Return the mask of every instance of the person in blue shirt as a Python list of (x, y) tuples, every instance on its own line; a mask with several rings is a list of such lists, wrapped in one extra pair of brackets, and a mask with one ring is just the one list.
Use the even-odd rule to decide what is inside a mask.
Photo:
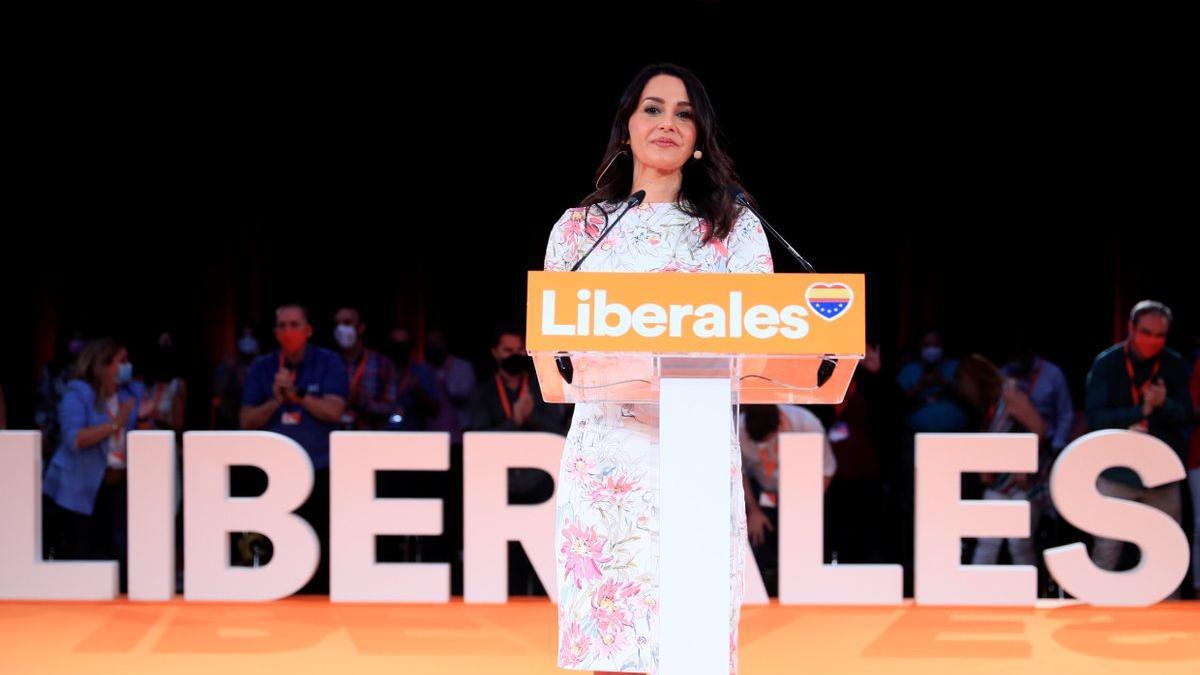
[(47, 504), (56, 510), (53, 519), (56, 524), (54, 557), (58, 559), (83, 559), (118, 560), (120, 592), (127, 592), (126, 436), (137, 424), (136, 410), (144, 398), (144, 388), (132, 379), (133, 370), (126, 348), (112, 339), (99, 339), (88, 343), (80, 353), (58, 408), (60, 440), (43, 476), (43, 492)]
[(1022, 347), (1003, 371), (1006, 376), (1016, 379), (1021, 390), (1030, 397), (1037, 411), (1046, 422), (1046, 432), (1043, 438), (1056, 456), (1070, 441), (1075, 418), (1074, 407), (1066, 377), (1060, 367), (1037, 354), (1032, 348)]
[(344, 366), (339, 356), (331, 351), (309, 343), (313, 331), (306, 309), (298, 305), (285, 305), (276, 310), (275, 336), (281, 347), (253, 361), (247, 373), (240, 415), (242, 428), (272, 431), (292, 438), (307, 451), (316, 469), (327, 469), (329, 465), (329, 433), (336, 429), (346, 404), (349, 386)]
[(395, 376), (393, 382), (396, 410), (383, 429), (393, 431), (410, 431), (427, 430), (428, 421), (437, 416), (439, 408), (436, 373), (429, 364), (418, 361), (413, 355), (414, 345), (406, 328), (396, 327), (391, 331), (386, 352), (395, 365)]
[(923, 336), (921, 343), (920, 361), (906, 364), (897, 375), (898, 384), (903, 391), (907, 402), (906, 425), (912, 432), (960, 432), (967, 429), (968, 419), (959, 399), (955, 383), (958, 361), (945, 357), (941, 335), (935, 331), (930, 331)]
[(328, 592), (329, 527), (329, 434), (337, 428), (346, 406), (349, 384), (344, 364), (337, 353), (309, 343), (313, 331), (307, 310), (298, 304), (281, 305), (276, 311), (275, 336), (281, 347), (255, 360), (247, 370), (240, 414), (241, 428), (275, 432), (291, 438), (304, 448), (312, 460), (315, 472), (313, 490), (309, 498), (296, 512), (312, 525), (320, 540), (321, 558), (315, 575), (301, 592), (324, 594)]

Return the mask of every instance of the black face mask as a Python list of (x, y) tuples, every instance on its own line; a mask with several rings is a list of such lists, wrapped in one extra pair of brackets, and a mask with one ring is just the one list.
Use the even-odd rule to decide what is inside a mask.
[(528, 370), (531, 360), (529, 356), (519, 353), (511, 355), (499, 362), (499, 367), (507, 373), (511, 375), (518, 375)]

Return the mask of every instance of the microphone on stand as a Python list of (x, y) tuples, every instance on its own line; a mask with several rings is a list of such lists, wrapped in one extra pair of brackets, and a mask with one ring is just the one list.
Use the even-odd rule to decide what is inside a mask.
[[(729, 184), (726, 189), (734, 197), (735, 201), (743, 206), (756, 216), (764, 227), (790, 254), (809, 273), (815, 273), (813, 266), (795, 250), (785, 238), (773, 227), (767, 221), (753, 206), (749, 201), (744, 191), (737, 184)], [(832, 375), (837, 363), (837, 359), (826, 356), (822, 360), (817, 372), (817, 381), (818, 387), (822, 386)]]
[(784, 237), (770, 225), (767, 221), (752, 205), (741, 188), (735, 184), (729, 184), (726, 189), (734, 198), (737, 202), (745, 207), (753, 213), (759, 220), (767, 231), (777, 239), (785, 248), (801, 265), (807, 272), (814, 273), (815, 271), (812, 265), (796, 251)]
[[(577, 271), (584, 261), (628, 211), (637, 206), (645, 199), (645, 190), (639, 190), (625, 200), (625, 208), (605, 229), (589, 249), (573, 266), (570, 271)], [(570, 384), (573, 378), (573, 367), (569, 355), (563, 354), (555, 357), (556, 366), (564, 381)]]

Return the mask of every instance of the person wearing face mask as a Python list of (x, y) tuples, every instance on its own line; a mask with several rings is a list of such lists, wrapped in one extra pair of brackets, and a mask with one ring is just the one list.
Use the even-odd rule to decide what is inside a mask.
[[(1193, 414), (1186, 364), (1178, 353), (1166, 347), (1167, 336), (1173, 319), (1172, 311), (1160, 301), (1144, 300), (1135, 305), (1130, 315), (1127, 338), (1097, 356), (1087, 376), (1085, 412), (1089, 430), (1110, 429), (1126, 429), (1149, 434), (1163, 441), (1183, 458), (1185, 453), (1185, 435)], [(1152, 488), (1145, 487), (1135, 472), (1127, 467), (1113, 467), (1103, 471), (1096, 484), (1102, 494), (1122, 499), (1141, 502), (1165, 512), (1178, 522), (1182, 522), (1182, 495), (1179, 481)], [(1113, 571), (1120, 561), (1124, 542), (1096, 536), (1092, 557), (1098, 566)], [(1180, 597), (1178, 588), (1171, 597)]]
[(953, 432), (966, 430), (968, 423), (967, 416), (958, 398), (954, 382), (959, 361), (945, 357), (941, 335), (935, 331), (930, 331), (922, 337), (919, 361), (906, 364), (897, 375), (897, 380), (906, 397), (908, 409), (905, 418), (906, 425), (913, 432)]
[(248, 371), (242, 397), (241, 422), (242, 429), (261, 429), (282, 434), (295, 440), (310, 456), (314, 469), (314, 487), (308, 499), (296, 512), (308, 521), (318, 535), (321, 551), (317, 572), (300, 593), (328, 594), (329, 526), (329, 433), (337, 429), (346, 406), (349, 385), (343, 361), (336, 353), (309, 343), (313, 332), (306, 308), (289, 303), (276, 309), (275, 336), (281, 348), (255, 360)]
[(336, 353), (309, 343), (312, 333), (306, 309), (298, 305), (283, 305), (276, 310), (275, 336), (280, 345), (279, 349), (260, 357), (252, 363), (247, 374), (242, 398), (241, 425), (243, 429), (263, 429), (287, 435), (305, 448), (317, 469), (328, 469), (328, 434), (336, 429), (345, 407), (349, 386), (343, 362)]
[(214, 397), (211, 410), (210, 429), (240, 429), (240, 404), (247, 372), (251, 363), (260, 356), (260, 348), (253, 326), (244, 326), (235, 344), (236, 356), (228, 358), (218, 365), (214, 379)]
[(395, 365), (396, 373), (393, 383), (396, 405), (385, 429), (390, 430), (409, 431), (426, 430), (428, 420), (438, 415), (438, 403), (436, 381), (433, 369), (427, 364), (419, 362), (413, 357), (413, 344), (408, 330), (402, 327), (396, 327), (389, 334), (388, 353)]
[(341, 307), (334, 315), (334, 337), (340, 351), (349, 382), (349, 397), (345, 412), (342, 417), (342, 424), (345, 429), (364, 430), (379, 430), (385, 426), (396, 407), (396, 391), (395, 387), (396, 367), (391, 359), (380, 353), (366, 348), (363, 339), (366, 327), (358, 310), (350, 307)]
[(495, 331), (491, 354), (497, 364), (497, 373), (477, 384), (468, 406), (470, 413), (469, 431), (541, 431), (564, 434), (566, 430), (561, 405), (546, 403), (542, 397), (537, 379), (532, 367), (532, 360), (525, 352), (522, 334), (515, 328), (502, 327)]
[(126, 434), (136, 428), (136, 409), (144, 397), (144, 391), (133, 379), (133, 368), (125, 348), (113, 339), (99, 339), (87, 344), (80, 352), (70, 381), (60, 404), (59, 415), (61, 430), (60, 443), (43, 476), (43, 493), (57, 508), (56, 521), (62, 529), (57, 533), (55, 557), (62, 559), (116, 559), (120, 563), (120, 592), (126, 592)]

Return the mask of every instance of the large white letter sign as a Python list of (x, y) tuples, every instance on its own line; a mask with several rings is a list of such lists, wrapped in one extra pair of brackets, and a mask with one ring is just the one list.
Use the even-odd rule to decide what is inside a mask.
[(999, 434), (945, 434), (917, 433), (915, 439), (915, 601), (925, 605), (1011, 605), (1032, 606), (1036, 601), (1037, 570), (1031, 565), (961, 565), (961, 537), (1029, 537), (1031, 513), (1028, 501), (961, 500), (960, 475), (969, 472), (1036, 472), (1038, 468), (1038, 437), (1029, 433)]
[[(298, 591), (315, 574), (320, 553), (318, 537), (307, 521), (291, 512), (302, 505), (312, 490), (314, 479), (312, 463), (304, 449), (292, 439), (276, 433), (256, 431), (196, 431), (184, 433), (184, 549), (185, 571), (184, 595), (186, 600), (257, 601), (281, 599)], [(272, 559), (263, 567), (241, 567), (230, 565), (229, 532), (255, 531), (268, 537), (273, 545)], [(230, 497), (229, 467), (233, 465), (253, 465), (263, 470), (269, 479), (265, 493), (256, 497)]]
[(823, 565), (823, 464), (824, 454), (823, 435), (819, 433), (781, 433), (779, 437), (780, 502), (779, 525), (779, 604), (800, 604), (897, 605), (903, 601), (903, 570), (899, 564), (851, 564)]
[(1048, 571), (1072, 595), (1096, 606), (1146, 606), (1166, 598), (1182, 581), (1188, 568), (1189, 550), (1186, 536), (1172, 517), (1155, 508), (1139, 503), (1101, 495), (1096, 488), (1098, 475), (1111, 466), (1126, 466), (1137, 472), (1144, 485), (1152, 488), (1186, 478), (1185, 470), (1177, 454), (1161, 440), (1147, 434), (1124, 430), (1101, 430), (1083, 436), (1066, 447), (1060, 454), (1052, 469), (1050, 483), (1051, 495), (1058, 510), (1065, 520), (1094, 535), (1131, 542), (1140, 547), (1140, 561), (1133, 569), (1121, 572), (1103, 570), (1092, 562), (1084, 544), (1079, 542), (1045, 550), (1044, 557)]
[(36, 431), (0, 431), (0, 475), (4, 476), (4, 484), (0, 494), (0, 599), (75, 600), (111, 600), (117, 596), (119, 589), (119, 570), (117, 561), (43, 561), (42, 556), (42, 472), (41, 433)]
[(400, 563), (380, 563), (375, 560), (375, 535), (437, 535), (443, 533), (442, 500), (434, 498), (377, 498), (375, 474), (381, 470), (445, 471), (449, 469), (449, 434), (445, 432), (366, 432), (340, 431), (331, 433), (330, 512), (331, 602), (411, 602), (444, 603), (450, 600), (450, 565), (444, 562)]
[(174, 596), (176, 583), (175, 560), (176, 460), (175, 435), (173, 431), (135, 431), (128, 434), (127, 505), (128, 532), (127, 577), (129, 599), (139, 601), (168, 601)]
[(470, 603), (502, 603), (507, 601), (507, 541), (519, 541), (552, 602), (557, 602), (555, 535), (555, 504), (553, 498), (541, 504), (508, 504), (507, 476), (509, 468), (539, 468), (557, 479), (565, 438), (561, 435), (541, 432), (466, 432), (464, 436), (464, 509), (464, 601)]

